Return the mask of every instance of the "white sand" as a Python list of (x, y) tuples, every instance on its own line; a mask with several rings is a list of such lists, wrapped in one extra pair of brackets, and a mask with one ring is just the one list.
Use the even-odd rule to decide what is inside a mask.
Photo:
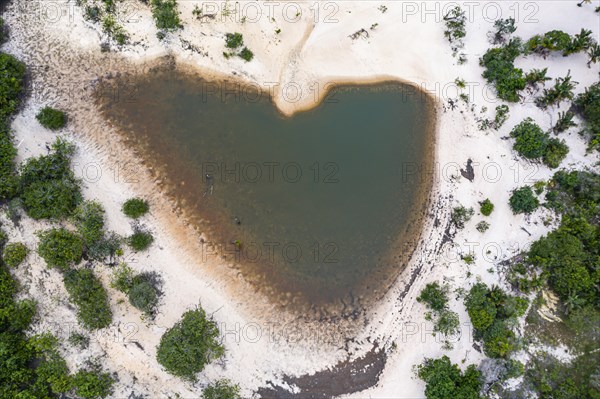
[[(156, 192), (152, 177), (136, 161), (126, 164), (133, 154), (114, 139), (113, 129), (94, 113), (94, 106), (82, 99), (81, 85), (107, 72), (114, 73), (126, 64), (150, 65), (153, 59), (169, 54), (206, 75), (233, 76), (271, 90), (278, 106), (285, 114), (310, 106), (325, 93), (328, 82), (370, 81), (390, 78), (408, 81), (427, 89), (439, 99), (440, 107), (449, 98), (458, 97), (454, 80), (457, 76), (467, 81), (476, 105), (474, 114), (463, 103), (455, 111), (439, 112), (436, 155), (438, 170), (433, 201), (441, 225), (434, 227), (432, 219), (422, 235), (425, 238), (409, 267), (385, 299), (368, 315), (369, 324), (357, 334), (349, 349), (354, 357), (370, 349), (369, 342), (378, 341), (390, 348), (393, 341), (398, 348), (391, 353), (379, 384), (355, 397), (422, 397), (424, 386), (410, 369), (425, 357), (446, 354), (463, 366), (481, 361), (468, 336), (468, 317), (460, 299), (451, 303), (466, 327), (453, 350), (445, 353), (441, 341), (430, 334), (431, 324), (424, 321), (424, 308), (414, 300), (423, 286), (432, 281), (448, 281), (453, 288), (467, 287), (479, 278), (489, 283), (501, 282), (498, 273), (489, 273), (496, 260), (507, 259), (552, 228), (542, 223), (549, 215), (541, 209), (529, 217), (513, 216), (508, 207), (509, 191), (525, 183), (549, 178), (553, 173), (548, 167), (532, 165), (516, 156), (511, 140), (502, 140), (512, 127), (530, 115), (546, 130), (555, 122), (558, 110), (541, 111), (531, 103), (511, 105), (511, 117), (500, 132), (479, 132), (475, 119), (486, 105), (488, 118), (498, 104), (485, 90), (478, 59), (489, 46), (485, 33), (491, 29), (498, 9), (502, 17), (514, 16), (517, 8), (517, 36), (525, 37), (559, 28), (574, 35), (582, 28), (592, 29), (598, 39), (599, 15), (592, 12), (596, 4), (578, 8), (573, 1), (536, 2), (473, 2), (462, 5), (470, 10), (465, 51), (469, 63), (459, 66), (444, 36), (441, 18), (449, 6), (447, 2), (320, 2), (318, 17), (311, 2), (294, 3), (283, 18), (284, 3), (256, 3), (264, 14), (254, 23), (249, 2), (239, 2), (241, 9), (248, 11), (246, 22), (222, 17), (223, 3), (205, 2), (205, 11), (216, 5), (219, 13), (217, 20), (203, 23), (192, 19), (193, 1), (181, 1), (179, 7), (185, 28), (159, 43), (149, 9), (139, 2), (127, 3), (129, 21), (123, 25), (131, 35), (131, 42), (118, 54), (100, 54), (100, 42), (104, 38), (97, 27), (82, 20), (79, 10), (71, 1), (49, 4), (67, 11), (59, 18), (41, 18), (30, 6), (24, 14), (17, 12), (14, 3), (4, 18), (12, 29), (12, 40), (2, 48), (21, 57), (34, 68), (34, 95), (13, 125), (21, 159), (45, 152), (44, 143), (52, 140), (53, 135), (41, 128), (33, 116), (42, 105), (57, 105), (68, 109), (73, 119), (66, 134), (71, 135), (80, 147), (75, 161), (77, 174), (86, 177), (86, 198), (96, 198), (106, 207), (109, 227), (122, 234), (130, 233), (129, 221), (120, 212), (122, 201), (136, 193), (152, 198), (152, 215), (143, 219), (157, 237), (153, 249), (138, 255), (126, 254), (126, 261), (137, 270), (157, 270), (165, 280), (165, 295), (155, 322), (141, 321), (139, 312), (121, 300), (125, 298), (111, 289), (115, 326), (120, 326), (121, 336), (107, 336), (93, 344), (91, 354), (102, 356), (108, 368), (119, 373), (120, 382), (114, 397), (127, 396), (134, 377), (138, 391), (160, 397), (169, 393), (180, 393), (185, 398), (198, 393), (203, 383), (223, 376), (241, 384), (246, 395), (266, 382), (279, 380), (282, 374), (299, 375), (331, 366), (346, 356), (342, 341), (332, 344), (304, 336), (299, 340), (294, 328), (312, 332), (320, 326), (306, 324), (274, 309), (215, 255), (204, 261), (181, 222), (176, 220), (177, 210)], [(208, 366), (196, 387), (185, 384), (161, 370), (155, 359), (155, 347), (166, 328), (172, 325), (184, 311), (200, 303), (222, 327), (228, 352), (224, 362)], [(57, 272), (48, 271), (36, 254), (30, 255), (22, 277), (29, 280), (27, 292), (41, 302), (40, 328), (77, 323)], [(598, 79), (598, 65), (587, 68), (587, 56), (553, 54), (546, 60), (534, 56), (518, 59), (518, 65), (526, 69), (548, 67), (552, 78), (566, 75), (569, 69), (577, 82), (577, 94)], [(478, 202), (489, 197), (497, 207), (489, 220), (492, 229), (483, 234), (476, 231), (479, 214), (456, 236), (454, 246), (447, 244), (440, 256), (434, 251), (441, 241), (451, 207), (459, 203), (478, 209)], [(562, 167), (589, 167), (598, 161), (597, 155), (585, 155), (585, 144), (574, 128), (562, 136), (571, 147)], [(246, 45), (255, 52), (255, 59), (249, 63), (223, 57), (225, 32), (243, 32)], [(48, 225), (25, 220), (21, 231), (11, 231), (11, 237), (27, 242), (32, 249), (37, 241), (32, 232)], [(467, 158), (473, 158), (476, 180), (472, 183), (459, 177)], [(414, 268), (423, 267), (402, 301), (397, 300)], [(467, 267), (456, 254), (473, 248), (477, 263)], [(68, 354), (70, 365), (80, 364), (89, 353)], [(370, 37), (352, 40), (348, 36), (364, 27)], [(200, 54), (182, 48), (181, 38), (198, 47)], [(95, 268), (107, 283), (109, 271), (104, 267)], [(74, 96), (64, 97), (65, 89), (74, 86)], [(299, 21), (295, 21), (297, 3), (301, 8)], [(380, 5), (386, 5), (387, 13), (377, 10)], [(144, 350), (127, 341), (137, 340)], [(272, 6), (274, 21), (266, 14)], [(275, 339), (284, 334), (290, 341)], [(257, 327), (263, 333), (255, 340)], [(103, 174), (97, 182), (95, 170)]]

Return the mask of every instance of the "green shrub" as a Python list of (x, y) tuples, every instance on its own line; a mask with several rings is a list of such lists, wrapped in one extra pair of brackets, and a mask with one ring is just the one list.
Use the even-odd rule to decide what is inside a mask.
[(566, 112), (559, 112), (558, 116), (558, 120), (552, 130), (557, 134), (564, 132), (570, 128), (578, 125), (573, 121), (575, 114), (569, 111)]
[(205, 388), (202, 393), (202, 399), (241, 399), (239, 386), (237, 384), (233, 384), (228, 380), (218, 380)]
[(245, 46), (239, 54), (239, 57), (243, 59), (247, 62), (251, 61), (252, 60), (254, 56), (253, 52), (246, 47)]
[(75, 177), (70, 167), (70, 162), (74, 149), (73, 145), (61, 139), (57, 139), (52, 145), (53, 152), (51, 154), (29, 159), (21, 166), (21, 177), (20, 182), (23, 206), (28, 215), (35, 219), (50, 218), (60, 219), (70, 216), (81, 200), (80, 183)]
[(544, 132), (531, 118), (527, 118), (513, 129), (510, 134), (515, 140), (514, 148), (518, 153), (526, 158), (535, 160), (544, 156), (546, 149), (548, 138)]
[(480, 203), (480, 211), (482, 215), (486, 216), (490, 216), (494, 209), (494, 205), (493, 204), (489, 199), (486, 199)]
[(113, 378), (107, 373), (103, 373), (98, 370), (79, 370), (73, 377), (73, 384), (76, 394), (83, 399), (91, 399), (104, 398), (112, 393), (112, 386), (114, 382)]
[(515, 24), (515, 18), (510, 17), (506, 19), (499, 19), (495, 21), (494, 26), (496, 31), (492, 33), (491, 37), (491, 41), (493, 45), (504, 44), (507, 40), (507, 36), (515, 32), (517, 28)]
[(99, 279), (95, 276), (91, 270), (85, 269), (67, 271), (64, 276), (64, 283), (71, 300), (78, 308), (78, 317), (83, 326), (90, 329), (98, 329), (106, 327), (112, 322), (112, 314), (108, 300), (108, 295)]
[(460, 322), (459, 317), (457, 313), (444, 308), (443, 310), (438, 313), (434, 326), (434, 332), (438, 332), (445, 335), (453, 335), (459, 332)]
[(151, 316), (154, 312), (157, 305), (160, 293), (156, 276), (149, 273), (145, 273), (136, 276), (132, 279), (132, 283), (128, 293), (129, 300), (132, 305), (147, 314)]
[(111, 279), (111, 287), (112, 287), (124, 293), (128, 292), (133, 284), (134, 272), (126, 263), (121, 263), (118, 267), (114, 269)]
[(142, 251), (148, 248), (152, 243), (154, 239), (151, 233), (146, 231), (141, 230), (140, 228), (136, 228), (133, 234), (127, 238), (127, 243), (133, 250), (138, 251)]
[(572, 100), (575, 96), (573, 91), (578, 83), (571, 80), (570, 71), (565, 78), (557, 78), (553, 87), (549, 89), (544, 89), (543, 95), (536, 99), (536, 105), (542, 109), (546, 109), (550, 106), (558, 106), (564, 101)]
[(582, 132), (588, 137), (589, 147), (592, 148), (600, 149), (600, 81), (585, 89), (585, 92), (577, 96), (574, 102), (576, 112), (585, 120), (585, 126)]
[(541, 35), (536, 35), (527, 41), (525, 47), (526, 51), (546, 56), (552, 51), (566, 51), (571, 43), (571, 38), (569, 34), (559, 30), (554, 30)]
[(5, 42), (7, 38), (6, 27), (3, 19), (0, 16), (0, 44), (1, 44)]
[(136, 219), (146, 214), (149, 210), (149, 205), (147, 201), (143, 199), (139, 198), (131, 198), (126, 201), (123, 205), (122, 210), (125, 215), (131, 218)]
[(114, 266), (115, 262), (115, 257), (121, 249), (122, 237), (113, 232), (109, 232), (96, 241), (90, 244), (87, 249), (87, 253), (90, 258), (95, 260), (104, 262)]
[(89, 337), (83, 334), (74, 332), (70, 335), (68, 340), (70, 344), (80, 349), (87, 349), (89, 346), (90, 341)]
[(36, 118), (41, 125), (51, 130), (57, 130), (62, 128), (66, 125), (67, 119), (66, 115), (63, 111), (59, 110), (49, 107), (43, 107), (36, 116)]
[(38, 234), (40, 241), (37, 252), (46, 262), (49, 268), (57, 268), (63, 271), (67, 270), (70, 266), (77, 264), (81, 261), (83, 250), (83, 242), (77, 235), (63, 228), (55, 228), (50, 230), (45, 231)]
[(528, 214), (534, 211), (539, 205), (539, 201), (533, 192), (530, 186), (525, 186), (518, 189), (513, 190), (512, 194), (509, 200), (510, 207), (514, 214), (518, 214), (523, 213)]
[(481, 398), (480, 393), (482, 382), (481, 374), (474, 365), (469, 365), (463, 374), (457, 364), (452, 364), (450, 360), (446, 355), (438, 359), (426, 358), (416, 369), (417, 376), (426, 383), (425, 396), (429, 399), (449, 399), (454, 398), (477, 399)]
[(190, 310), (183, 314), (182, 319), (178, 322), (163, 335), (157, 350), (157, 360), (169, 373), (189, 381), (195, 381), (197, 373), (201, 372), (208, 363), (222, 356), (225, 349), (218, 341), (219, 333), (216, 323), (208, 319), (202, 307), (195, 310)]
[(177, 0), (151, 0), (152, 8), (152, 13), (157, 29), (165, 31), (174, 31), (182, 27), (177, 6)]
[(518, 343), (515, 335), (510, 326), (517, 318), (523, 316), (527, 307), (527, 300), (510, 296), (496, 286), (489, 288), (484, 283), (477, 283), (471, 289), (465, 299), (465, 304), (475, 332), (475, 339), (483, 339), (485, 355), (496, 358), (504, 358), (517, 349)]
[(569, 148), (564, 141), (555, 138), (551, 138), (547, 140), (547, 145), (545, 153), (542, 159), (543, 159), (544, 164), (551, 168), (558, 168), (560, 164), (566, 157), (569, 152)]
[(511, 137), (516, 139), (513, 147), (519, 154), (528, 159), (535, 160), (541, 159), (549, 168), (557, 168), (569, 152), (568, 146), (562, 141), (554, 138), (550, 138), (548, 134), (543, 131), (531, 118), (527, 118), (511, 131)]
[(5, 123), (8, 117), (12, 115), (16, 110), (20, 102), (20, 97), (22, 92), (26, 69), (24, 64), (11, 55), (6, 53), (0, 52), (0, 122)]
[(507, 105), (501, 105), (496, 107), (496, 113), (494, 121), (494, 127), (496, 130), (500, 129), (509, 118), (509, 109)]
[[(15, 196), (18, 190), (18, 179), (16, 175), (15, 161), (14, 160), (17, 153), (16, 149), (12, 141), (12, 136), (10, 129), (9, 118), (16, 110), (19, 105), (25, 77), (25, 65), (11, 55), (0, 52), (0, 199), (9, 199)], [(4, 32), (2, 27), (0, 31)]]
[(230, 49), (236, 49), (240, 48), (243, 44), (243, 35), (239, 33), (227, 33), (225, 37), (226, 41), (226, 47)]
[(480, 221), (476, 226), (477, 231), (481, 232), (479, 233), (483, 233), (485, 232), (490, 228), (490, 224), (484, 221)]
[(448, 303), (448, 286), (441, 286), (436, 282), (427, 284), (425, 288), (421, 292), (417, 300), (419, 302), (423, 302), (433, 310), (438, 311), (445, 309)]
[(520, 38), (513, 38), (504, 46), (489, 49), (480, 60), (480, 65), (485, 68), (483, 76), (488, 82), (494, 84), (499, 98), (506, 101), (513, 102), (517, 102), (520, 98), (518, 92), (524, 90), (526, 86), (526, 81), (522, 69), (514, 68), (514, 61), (522, 53), (522, 43)]
[(96, 201), (84, 201), (78, 205), (73, 214), (73, 221), (86, 246), (89, 246), (101, 240), (104, 235), (105, 211), (101, 204)]
[(457, 229), (463, 229), (466, 223), (471, 219), (474, 214), (474, 210), (471, 208), (467, 208), (461, 205), (452, 209), (451, 220), (454, 225), (455, 225)]
[(19, 266), (24, 260), (28, 254), (29, 250), (24, 244), (19, 242), (20, 243), (10, 243), (4, 248), (3, 257), (4, 262), (9, 266), (13, 268)]

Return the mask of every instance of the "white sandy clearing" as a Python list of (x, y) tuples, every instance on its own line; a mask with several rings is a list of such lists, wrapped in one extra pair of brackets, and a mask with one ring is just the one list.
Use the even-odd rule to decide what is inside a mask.
[[(159, 42), (149, 9), (140, 2), (129, 3), (120, 12), (132, 43), (116, 54), (100, 54), (100, 43), (106, 39), (99, 27), (85, 22), (74, 2), (38, 2), (48, 13), (26, 3), (11, 4), (5, 18), (12, 31), (12, 40), (2, 48), (20, 57), (33, 68), (34, 94), (13, 124), (21, 159), (45, 152), (45, 144), (54, 137), (38, 125), (33, 115), (44, 105), (59, 105), (74, 115), (67, 133), (78, 143), (75, 171), (86, 180), (85, 197), (98, 199), (106, 208), (109, 228), (126, 235), (132, 229), (119, 209), (125, 199), (137, 193), (152, 197), (152, 214), (143, 220), (156, 236), (154, 248), (139, 255), (126, 254), (125, 260), (137, 270), (156, 270), (163, 276), (165, 292), (156, 321), (143, 321), (120, 293), (110, 289), (115, 328), (93, 343), (90, 353), (65, 350), (68, 361), (74, 368), (91, 355), (101, 356), (107, 368), (119, 373), (115, 397), (127, 397), (135, 378), (136, 391), (158, 397), (177, 392), (184, 397), (197, 396), (204, 383), (224, 376), (243, 386), (245, 396), (268, 381), (279, 382), (283, 374), (298, 375), (328, 367), (347, 356), (342, 342), (324, 342), (330, 331), (318, 331), (319, 339), (298, 335), (319, 327), (283, 314), (260, 298), (252, 296), (251, 289), (218, 257), (203, 258), (188, 246), (175, 210), (157, 194), (151, 174), (141, 168), (134, 171), (135, 183), (116, 173), (133, 154), (113, 139), (113, 129), (94, 113), (94, 106), (79, 98), (79, 92), (65, 98), (66, 80), (88, 81), (107, 72), (114, 73), (127, 62), (150, 66), (155, 58), (169, 54), (206, 75), (233, 76), (271, 91), (280, 110), (288, 114), (310, 106), (326, 92), (327, 83), (399, 79), (419, 85), (439, 99), (434, 210), (411, 264), (382, 302), (368, 313), (369, 324), (356, 335), (348, 350), (355, 358), (365, 353), (373, 340), (392, 348), (379, 384), (352, 397), (401, 398), (422, 397), (424, 386), (410, 370), (427, 356), (447, 355), (463, 366), (481, 361), (482, 354), (473, 349), (467, 317), (461, 299), (451, 302), (465, 326), (452, 351), (443, 351), (440, 337), (431, 336), (432, 325), (424, 320), (425, 309), (414, 300), (423, 286), (430, 281), (448, 281), (453, 288), (467, 288), (479, 278), (488, 283), (502, 283), (495, 264), (518, 253), (557, 223), (542, 209), (528, 217), (513, 216), (507, 204), (511, 189), (551, 177), (553, 170), (526, 162), (513, 153), (511, 140), (502, 140), (514, 125), (530, 115), (545, 129), (552, 126), (560, 109), (541, 111), (531, 102), (510, 105), (511, 118), (499, 132), (479, 132), (475, 117), (492, 115), (497, 102), (483, 80), (478, 60), (489, 46), (486, 35), (496, 18), (513, 16), (517, 18), (518, 34), (524, 38), (558, 28), (574, 35), (582, 28), (592, 29), (598, 39), (599, 19), (592, 4), (578, 9), (572, 1), (532, 2), (464, 2), (469, 18), (465, 48), (469, 63), (458, 66), (443, 35), (442, 17), (454, 3), (428, 2), (355, 1), (310, 3), (240, 2), (179, 2), (184, 29)], [(163, 332), (186, 310), (200, 303), (222, 327), (227, 353), (225, 360), (207, 367), (194, 387), (163, 372), (155, 360), (155, 348)], [(39, 300), (41, 310), (38, 331), (48, 327), (66, 339), (65, 326), (77, 323), (58, 274), (47, 270), (43, 262), (33, 253), (19, 273), (27, 287), (26, 294)], [(551, 77), (565, 76), (570, 69), (579, 92), (598, 79), (598, 64), (588, 70), (586, 57), (581, 54), (565, 58), (555, 53), (545, 60), (535, 56), (519, 59), (517, 65), (525, 69), (548, 67)], [(497, 206), (489, 218), (492, 228), (482, 235), (474, 227), (483, 218), (478, 213), (440, 254), (433, 251), (439, 246), (451, 207), (459, 203), (474, 208), (487, 197)], [(585, 155), (585, 141), (572, 129), (562, 136), (572, 149), (562, 167), (580, 168), (597, 164), (597, 155)], [(223, 58), (225, 32), (243, 32), (246, 45), (256, 53), (253, 62)], [(33, 249), (36, 239), (32, 232), (48, 226), (24, 218), (22, 228), (10, 230), (11, 239), (24, 241)], [(459, 97), (454, 78), (465, 79), (473, 106), (462, 104), (455, 110), (441, 111), (447, 99)], [(206, 12), (216, 6), (217, 20), (202, 22), (195, 20), (191, 13), (196, 3)], [(475, 182), (458, 177), (468, 157), (474, 161)], [(474, 252), (476, 263), (467, 267), (457, 254)], [(419, 268), (421, 272), (400, 301), (412, 271)], [(232, 8), (239, 4), (240, 12), (223, 18), (225, 4)], [(106, 267), (95, 267), (107, 284), (110, 273)], [(348, 38), (362, 28), (368, 31), (370, 37)], [(49, 6), (66, 11), (50, 19)]]

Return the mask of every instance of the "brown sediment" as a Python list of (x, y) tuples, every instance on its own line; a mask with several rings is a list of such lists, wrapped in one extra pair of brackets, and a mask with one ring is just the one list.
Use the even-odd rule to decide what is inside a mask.
[[(275, 280), (265, 265), (258, 263), (245, 263), (221, 245), (212, 247), (213, 243), (224, 243), (228, 241), (223, 229), (219, 229), (219, 223), (206, 223), (206, 219), (215, 218), (199, 205), (190, 205), (194, 198), (187, 188), (181, 188), (186, 176), (177, 175), (177, 179), (173, 179), (173, 162), (168, 159), (158, 159), (139, 142), (133, 140), (127, 128), (117, 127), (122, 141), (138, 151), (136, 155), (145, 163), (152, 166), (153, 179), (161, 182), (161, 192), (167, 196), (170, 202), (176, 204), (179, 215), (185, 222), (196, 229), (196, 237), (186, 237), (186, 241), (196, 245), (195, 253), (203, 253), (209, 245), (211, 249), (231, 271), (239, 272), (244, 281), (250, 284), (254, 292), (263, 296), (282, 310), (318, 321), (345, 319), (354, 321), (364, 315), (369, 307), (384, 296), (409, 262), (418, 243), (425, 218), (433, 178), (429, 171), (421, 169), (421, 181), (418, 185), (409, 222), (400, 233), (391, 248), (401, 248), (399, 253), (390, 251), (380, 262), (387, 265), (360, 282), (361, 286), (341, 297), (323, 302), (318, 301), (316, 293), (324, 288), (314, 285), (310, 281), (302, 282), (293, 278)], [(426, 147), (422, 163), (426, 168), (434, 162), (436, 115), (434, 100), (414, 85), (407, 85), (427, 102), (425, 108), (426, 133), (429, 137), (425, 138)], [(330, 92), (339, 88), (401, 86), (407, 83), (386, 77), (361, 82), (349, 82), (338, 84), (329, 84), (318, 100), (309, 108), (304, 106), (301, 111), (318, 108)], [(144, 79), (160, 78), (160, 73), (168, 73), (179, 67), (171, 62), (153, 69), (151, 73), (133, 74), (116, 82), (109, 83), (100, 93), (114, 93), (113, 88), (126, 86), (127, 77), (138, 83)], [(259, 87), (230, 79), (221, 79), (218, 84), (229, 87), (226, 92), (250, 90), (269, 97), (272, 93), (261, 91)], [(206, 80), (201, 72), (193, 72), (187, 67), (183, 67), (183, 76), (201, 79), (198, 83), (217, 84)], [(110, 103), (111, 97), (99, 96), (98, 105), (101, 110)], [(278, 108), (284, 117), (290, 117), (297, 112), (285, 113)], [(203, 241), (198, 248), (201, 231)], [(174, 169), (184, 168), (183, 164)]]

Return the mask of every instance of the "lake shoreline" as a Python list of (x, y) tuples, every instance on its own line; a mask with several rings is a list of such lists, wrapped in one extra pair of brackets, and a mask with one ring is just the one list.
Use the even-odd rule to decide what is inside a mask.
[[(401, 274), (407, 260), (411, 258), (419, 242), (431, 199), (430, 191), (433, 186), (433, 161), (435, 157), (435, 140), (439, 106), (432, 97), (417, 86), (404, 81), (385, 78), (385, 80), (373, 80), (377, 83), (349, 82), (331, 84), (327, 92), (329, 95), (334, 90), (351, 90), (356, 88), (377, 90), (391, 88), (399, 91), (402, 96), (411, 96), (416, 94), (418, 101), (425, 101), (426, 137), (425, 157), (414, 172), (419, 174), (418, 192), (415, 196), (413, 208), (409, 213), (413, 215), (394, 241), (390, 248), (401, 248), (401, 252), (389, 249), (386, 263), (395, 264), (384, 279), (365, 279), (363, 285), (369, 287), (364, 293), (354, 293), (335, 302), (314, 304), (307, 298), (287, 296), (286, 292), (270, 286), (268, 281), (256, 280), (258, 276), (246, 275), (255, 282), (247, 282), (283, 312), (288, 312), (297, 317), (311, 317), (316, 320), (321, 320), (325, 317), (330, 318), (356, 319), (361, 314), (366, 314), (368, 309), (382, 298)], [(162, 161), (154, 160), (154, 155), (146, 150), (143, 143), (138, 144), (127, 126), (116, 127), (116, 130), (125, 144), (134, 147), (142, 163), (154, 171), (156, 179), (161, 181), (163, 194), (173, 204), (181, 205), (181, 219), (203, 233), (197, 236), (202, 248), (196, 248), (196, 252), (200, 252), (207, 246), (211, 246), (217, 236), (223, 236), (217, 231), (210, 231), (219, 226), (205, 225), (206, 218), (197, 212), (182, 192), (184, 181), (179, 177), (169, 177), (166, 164), (161, 165)], [(145, 72), (129, 74), (120, 77), (118, 82), (110, 80), (107, 88), (99, 93), (114, 92), (115, 88), (126, 87), (135, 80), (134, 86), (141, 84), (147, 79), (160, 79), (160, 75), (178, 72), (183, 79), (200, 84), (211, 85), (204, 90), (215, 89), (238, 100), (244, 95), (251, 96), (254, 102), (257, 97), (247, 92), (257, 90), (256, 86), (232, 79), (222, 79), (217, 82), (207, 80), (200, 71), (191, 71), (186, 66), (181, 72), (173, 61), (167, 61), (163, 66), (159, 65), (149, 73)], [(301, 112), (315, 111), (326, 104), (327, 95), (317, 98), (317, 102), (288, 114), (284, 114), (267, 91), (261, 91), (259, 95), (265, 95), (282, 117), (291, 118)], [(231, 261), (231, 252), (224, 248), (218, 248), (209, 250), (222, 258), (229, 268), (237, 268), (232, 262), (237, 263), (235, 255)], [(119, 102), (110, 105), (113, 99), (100, 96), (96, 102), (102, 114), (107, 114), (105, 107), (118, 106)], [(426, 170), (431, 164), (431, 170), (423, 171), (424, 164)], [(219, 88), (226, 84), (228, 88)], [(193, 238), (190, 243), (193, 248)], [(246, 269), (249, 274), (253, 271)]]
[[(199, 24), (192, 15), (193, 2), (179, 2), (185, 28), (159, 42), (148, 6), (136, 11), (137, 22), (126, 23), (132, 43), (105, 54), (99, 47), (107, 39), (100, 26), (85, 21), (80, 13), (55, 21), (19, 13), (21, 5), (10, 4), (3, 18), (11, 28), (10, 40), (2, 49), (25, 61), (32, 71), (32, 94), (12, 125), (19, 148), (18, 161), (45, 153), (45, 144), (57, 137), (37, 125), (35, 113), (46, 104), (65, 109), (70, 117), (68, 128), (60, 132), (77, 143), (76, 174), (84, 179), (86, 198), (99, 200), (107, 210), (108, 228), (122, 235), (131, 234), (131, 227), (119, 208), (125, 199), (135, 195), (151, 198), (151, 214), (142, 221), (155, 234), (155, 244), (146, 254), (127, 254), (127, 262), (137, 271), (156, 271), (165, 278), (165, 294), (154, 322), (141, 321), (139, 313), (126, 304), (126, 297), (109, 288), (116, 329), (131, 323), (137, 327), (136, 342), (143, 342), (143, 349), (130, 342), (107, 340), (92, 344), (90, 351), (120, 376), (114, 397), (127, 397), (134, 387), (147, 396), (159, 397), (177, 393), (184, 397), (195, 397), (210, 382), (226, 377), (241, 385), (244, 398), (265, 386), (276, 386), (293, 392), (289, 378), (309, 375), (364, 356), (377, 344), (386, 354), (386, 366), (370, 388), (348, 397), (423, 397), (424, 383), (415, 378), (412, 367), (427, 357), (447, 356), (462, 367), (482, 361), (483, 354), (474, 350), (469, 333), (461, 334), (450, 351), (444, 350), (438, 336), (433, 338), (425, 307), (415, 299), (427, 282), (448, 282), (456, 289), (465, 289), (479, 278), (489, 285), (504, 283), (494, 268), (497, 262), (515, 255), (514, 243), (522, 248), (548, 232), (543, 210), (530, 217), (512, 214), (507, 203), (511, 190), (527, 183), (530, 164), (516, 157), (510, 140), (504, 140), (514, 125), (529, 115), (549, 130), (558, 110), (539, 111), (533, 103), (510, 104), (510, 121), (499, 131), (479, 131), (477, 117), (492, 117), (496, 99), (487, 99), (478, 59), (490, 46), (485, 37), (472, 33), (492, 30), (493, 23), (479, 16), (468, 23), (468, 64), (458, 65), (439, 22), (414, 18), (398, 24), (406, 15), (391, 1), (385, 14), (370, 2), (342, 2), (337, 23), (316, 23), (309, 19), (283, 25), (281, 34), (275, 34), (272, 20), (245, 25), (233, 22)], [(158, 192), (165, 184), (101, 116), (92, 101), (94, 89), (103, 80), (111, 80), (118, 74), (149, 70), (163, 63), (195, 71), (212, 80), (229, 79), (259, 87), (302, 88), (303, 95), (296, 101), (286, 101), (283, 92), (274, 92), (283, 116), (323, 98), (328, 81), (376, 83), (378, 79), (402, 80), (415, 85), (436, 99), (436, 125), (433, 179), (419, 239), (408, 266), (381, 299), (361, 316), (362, 324), (325, 315), (321, 320), (286, 315), (254, 291), (234, 270), (223, 270), (221, 257), (212, 256), (198, 267), (198, 259), (188, 241), (199, 232), (182, 222), (182, 204), (173, 204)], [(227, 354), (223, 364), (210, 364), (199, 376), (199, 383), (188, 384), (166, 373), (156, 361), (155, 349), (163, 332), (177, 322), (182, 313), (200, 304), (214, 318), (223, 333)], [(30, 269), (41, 284), (31, 284), (28, 294), (40, 303), (40, 322), (77, 323), (69, 303), (51, 299), (64, 294), (59, 273), (47, 271), (42, 259), (31, 253)], [(555, 2), (540, 9), (540, 24), (520, 24), (518, 34), (524, 38), (556, 28), (575, 34), (584, 26), (597, 32), (597, 16), (570, 3)], [(570, 56), (567, 63), (560, 54), (544, 60), (534, 56), (518, 59), (518, 66), (529, 70), (547, 62), (552, 77), (566, 76), (568, 69), (579, 83), (576, 95), (596, 80), (588, 71), (584, 54)], [(475, 208), (487, 197), (497, 206), (488, 220), (493, 227), (485, 235), (474, 228), (479, 216), (462, 231), (453, 231), (449, 213), (457, 204)], [(246, 45), (256, 52), (253, 62), (222, 58), (225, 32), (244, 32)], [(562, 136), (572, 149), (562, 166), (593, 167), (598, 155), (586, 155), (584, 142), (575, 131)], [(455, 78), (464, 78), (469, 84), (469, 104), (456, 101), (456, 109), (446, 107), (447, 99), (457, 97)], [(475, 182), (461, 180), (459, 170), (470, 157), (476, 163)], [(367, 38), (351, 39), (348, 35), (377, 21), (379, 25)], [(451, 299), (450, 307), (466, 323), (469, 319), (461, 301)], [(473, 249), (477, 251), (474, 265), (466, 265), (459, 256)], [(71, 369), (85, 361), (83, 353), (66, 356)], [(501, 175), (494, 181), (485, 176), (485, 165), (496, 166)], [(535, 171), (535, 180), (548, 180), (553, 172), (543, 167)], [(48, 223), (28, 222), (23, 227), (30, 232), (49, 227)], [(108, 288), (111, 270), (97, 267), (96, 272)], [(496, 258), (488, 260), (483, 249), (488, 244), (500, 249)], [(22, 239), (33, 249), (38, 241), (32, 233)], [(181, 40), (195, 41), (201, 52), (183, 46)], [(97, 168), (103, 176), (96, 180), (85, 174)], [(582, 18), (563, 18), (576, 8)], [(453, 235), (455, 243), (449, 242), (446, 233)], [(485, 112), (479, 109), (482, 104), (490, 108)]]

